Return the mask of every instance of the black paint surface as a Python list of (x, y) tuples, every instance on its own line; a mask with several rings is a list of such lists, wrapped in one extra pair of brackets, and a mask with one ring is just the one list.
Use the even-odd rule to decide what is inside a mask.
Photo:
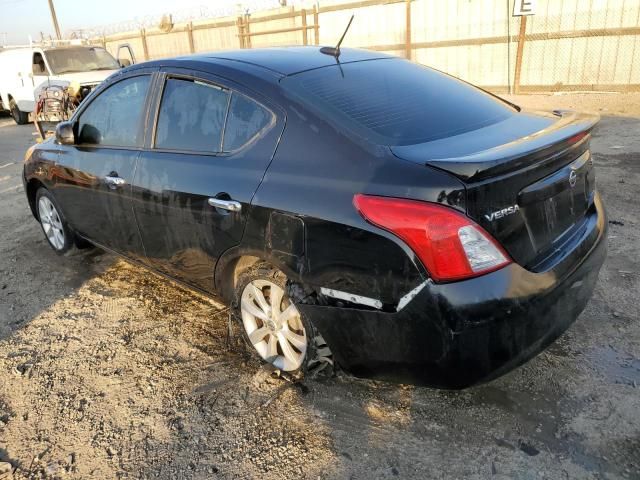
[[(397, 147), (375, 144), (307, 108), (286, 91), (284, 78), (305, 69), (335, 67), (335, 60), (309, 47), (204, 55), (149, 62), (121, 70), (98, 88), (80, 108), (72, 122), (109, 86), (129, 76), (150, 75), (151, 85), (141, 117), (142, 146), (122, 148), (103, 145), (59, 145), (52, 140), (35, 147), (23, 170), (30, 203), (37, 186), (44, 186), (56, 196), (70, 225), (79, 235), (205, 292), (228, 299), (235, 263), (243, 256), (259, 257), (281, 269), (288, 277), (300, 308), (323, 334), (341, 366), (359, 375), (448, 387), (463, 387), (507, 371), (544, 348), (574, 321), (588, 300), (605, 254), (605, 214), (597, 193), (590, 162), (577, 169), (579, 187), (573, 191), (561, 180), (570, 166), (588, 147), (589, 136), (571, 143), (573, 134), (590, 131), (597, 119), (578, 115), (514, 111), (507, 122), (427, 143)], [(447, 284), (436, 284), (410, 249), (394, 235), (366, 223), (352, 205), (354, 193), (400, 197), (440, 203), (466, 213), (498, 239), (515, 263), (484, 276)], [(153, 149), (155, 125), (164, 81), (172, 76), (198, 79), (246, 96), (272, 112), (274, 120), (256, 138), (235, 152), (202, 153)], [(382, 312), (339, 303), (320, 294), (321, 286), (381, 300)], [(373, 60), (384, 55), (345, 49), (340, 59), (343, 64), (366, 60), (383, 68), (401, 60)], [(206, 203), (210, 197), (240, 201), (241, 212), (223, 211)], [(487, 220), (486, 213), (519, 204), (519, 212), (494, 221)], [(396, 312), (400, 299), (422, 283), (425, 287), (403, 310)], [(126, 182), (112, 189), (104, 179), (115, 174)], [(549, 222), (554, 215), (563, 217), (559, 224)]]

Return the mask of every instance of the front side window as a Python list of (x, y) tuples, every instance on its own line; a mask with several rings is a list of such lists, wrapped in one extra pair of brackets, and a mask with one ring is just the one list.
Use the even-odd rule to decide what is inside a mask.
[(214, 153), (220, 152), (222, 144), (222, 138), (226, 115), (229, 104), (229, 91), (210, 84), (191, 79), (171, 78), (166, 81), (159, 112), (155, 147), (161, 149)]
[(81, 113), (78, 124), (79, 144), (101, 145), (108, 146), (131, 147), (141, 146), (143, 141), (140, 124), (150, 80), (149, 75), (128, 78), (112, 85), (91, 102), (85, 110)]
[(45, 62), (41, 53), (37, 52), (33, 54), (33, 61), (32, 59), (33, 67), (33, 75), (46, 75), (46, 67)]

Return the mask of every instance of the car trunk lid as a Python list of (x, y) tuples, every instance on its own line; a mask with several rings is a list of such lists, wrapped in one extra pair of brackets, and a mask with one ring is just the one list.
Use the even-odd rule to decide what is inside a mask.
[(595, 181), (592, 162), (589, 150), (589, 133), (598, 120), (598, 116), (557, 111), (552, 113), (524, 112), (514, 115), (504, 121), (454, 137), (415, 145), (390, 147), (394, 154), (401, 158), (447, 171), (464, 182), (467, 193), (467, 214), (496, 238), (516, 262), (533, 271), (549, 267), (547, 259), (565, 243), (584, 223), (593, 204)]

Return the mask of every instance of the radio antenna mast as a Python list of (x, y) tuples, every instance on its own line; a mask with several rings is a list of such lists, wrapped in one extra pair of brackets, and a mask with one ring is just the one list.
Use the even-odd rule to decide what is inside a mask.
[(354, 18), (353, 13), (340, 39), (335, 47), (323, 47), (320, 49), (321, 53), (333, 56), (338, 59), (340, 55), (340, 47), (351, 25)]

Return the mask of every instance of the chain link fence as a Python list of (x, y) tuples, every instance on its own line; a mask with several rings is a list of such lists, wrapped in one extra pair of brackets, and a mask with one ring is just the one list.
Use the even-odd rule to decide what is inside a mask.
[(130, 43), (139, 59), (151, 59), (198, 52), (286, 45), (334, 45), (342, 33), (351, 15), (355, 13), (355, 19), (343, 45), (377, 50), (404, 57), (439, 69), (475, 84), (497, 92), (576, 91), (640, 91), (640, 0), (538, 0), (535, 16), (513, 17), (514, 0), (372, 0), (306, 3), (302, 0), (288, 7), (214, 19), (204, 19), (173, 25), (169, 31), (153, 27), (93, 39), (114, 53), (121, 43)]
[(622, 90), (640, 90), (640, 0), (598, 0), (557, 2), (552, 0), (547, 0), (539, 4), (540, 14), (528, 18), (522, 67), (521, 86), (523, 90)]

